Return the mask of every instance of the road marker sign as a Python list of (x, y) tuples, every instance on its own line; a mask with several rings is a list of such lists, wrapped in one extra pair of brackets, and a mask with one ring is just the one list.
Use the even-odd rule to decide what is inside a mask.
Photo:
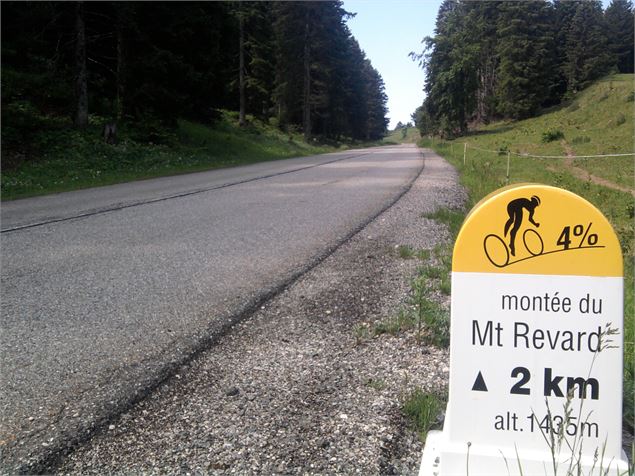
[(610, 474), (624, 474), (629, 467), (621, 447), (622, 427), (623, 271), (620, 244), (609, 222), (593, 204), (566, 190), (532, 183), (501, 188), (478, 203), (466, 218), (455, 244), (452, 267), (451, 354), (449, 399), (443, 431), (428, 433), (420, 475), (507, 475), (521, 467), (524, 475), (564, 474), (581, 469), (582, 474), (598, 474), (610, 467)]

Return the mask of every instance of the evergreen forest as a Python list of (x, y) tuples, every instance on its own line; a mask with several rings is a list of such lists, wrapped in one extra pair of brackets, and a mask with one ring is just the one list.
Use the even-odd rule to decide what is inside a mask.
[(383, 137), (388, 123), (384, 83), (346, 25), (352, 14), (345, 11), (340, 1), (304, 2), (2, 2), (2, 146), (4, 166), (27, 160), (46, 149), (47, 130), (59, 135), (65, 130), (83, 130), (92, 123), (101, 122), (114, 133), (130, 126), (139, 140), (161, 142), (181, 119), (212, 126), (226, 110), (239, 112), (240, 126), (246, 126), (252, 117), (286, 132), (302, 133), (306, 139), (331, 140), (373, 140)]
[(589, 84), (610, 73), (633, 73), (634, 12), (631, 0), (612, 0), (604, 11), (600, 0), (506, 1), (482, 1), (444, 0), (437, 14), (434, 36), (423, 39), (424, 51), (410, 55), (426, 71), (425, 100), (412, 116), (422, 134), (454, 137), (466, 134), (468, 127), (502, 119), (522, 119), (534, 116), (544, 109), (572, 99)]

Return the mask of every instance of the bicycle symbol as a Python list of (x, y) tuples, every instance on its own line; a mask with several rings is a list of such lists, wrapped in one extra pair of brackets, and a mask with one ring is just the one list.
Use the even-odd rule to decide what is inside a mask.
[[(598, 233), (590, 233), (592, 226), (592, 221), (586, 225), (582, 223), (568, 224), (563, 227), (558, 238), (555, 242), (556, 248), (545, 251), (544, 241), (540, 234), (533, 228), (526, 228), (522, 235), (522, 240), (526, 253), (522, 252), (517, 257), (516, 248), (516, 234), (520, 231), (526, 216), (528, 222), (536, 228), (541, 226), (534, 218), (535, 209), (542, 203), (538, 196), (533, 195), (529, 198), (517, 198), (509, 202), (506, 207), (507, 219), (504, 225), (504, 237), (492, 233), (486, 235), (483, 241), (483, 248), (486, 256), (493, 265), (500, 268), (540, 256), (563, 252), (606, 247), (598, 243), (599, 239)], [(549, 244), (553, 247), (553, 243), (548, 239)], [(505, 237), (509, 237), (509, 242), (505, 241)]]
[[(485, 253), (489, 261), (495, 266), (501, 268), (505, 267), (518, 261), (522, 261), (522, 259), (510, 263), (510, 251), (506, 243), (503, 238), (495, 234), (490, 234), (485, 237), (483, 244)], [(533, 257), (541, 256), (544, 252), (544, 243), (539, 233), (533, 229), (528, 229), (523, 232), (522, 238), (523, 244), (528, 253)]]

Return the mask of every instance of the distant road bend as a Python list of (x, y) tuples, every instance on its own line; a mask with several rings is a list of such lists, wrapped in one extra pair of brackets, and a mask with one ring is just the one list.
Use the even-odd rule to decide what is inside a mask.
[(138, 400), (231, 325), (318, 262), (396, 200), (408, 189), (423, 167), (423, 155), (413, 144), (351, 151), (145, 181), (4, 203), (1, 210), (1, 390), (2, 425), (0, 429), (1, 472), (35, 471), (52, 458)]

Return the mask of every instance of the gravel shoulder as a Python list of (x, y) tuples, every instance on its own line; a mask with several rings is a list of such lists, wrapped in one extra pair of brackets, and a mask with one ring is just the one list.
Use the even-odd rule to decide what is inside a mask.
[(148, 397), (104, 427), (92, 439), (47, 469), (60, 473), (122, 473), (303, 474), (417, 474), (422, 446), (400, 410), (404, 399), (415, 388), (440, 391), (448, 385), (449, 351), (418, 344), (413, 334), (386, 335), (360, 340), (354, 331), (359, 324), (383, 321), (394, 315), (409, 296), (410, 282), (420, 262), (400, 258), (397, 248), (400, 244), (419, 249), (431, 249), (450, 238), (446, 226), (421, 216), (442, 207), (459, 208), (467, 200), (454, 169), (435, 153), (424, 149), (425, 167), (411, 189), (394, 205), (311, 270), (263, 306), (248, 319), (233, 327), (219, 343), (185, 366)]

